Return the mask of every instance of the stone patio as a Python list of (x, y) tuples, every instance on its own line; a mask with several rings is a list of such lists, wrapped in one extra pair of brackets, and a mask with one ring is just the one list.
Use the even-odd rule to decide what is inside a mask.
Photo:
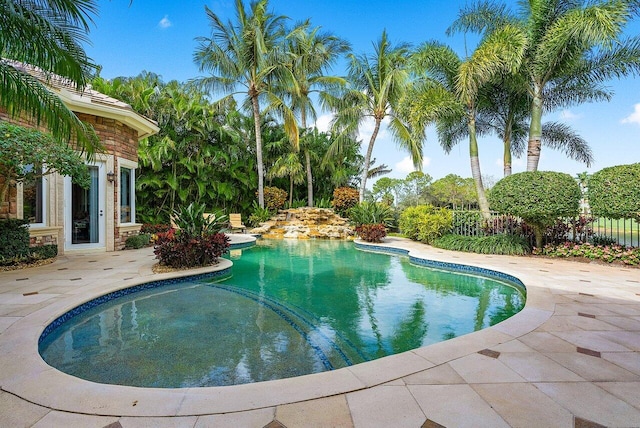
[[(98, 384), (74, 378), (46, 365), (37, 353), (37, 340), (45, 326), (62, 313), (98, 295), (149, 281), (172, 277), (177, 274), (152, 274), (154, 257), (151, 249), (105, 253), (68, 253), (51, 265), (0, 273), (0, 427), (9, 427), (287, 427), (599, 427), (640, 427), (640, 269), (525, 257), (487, 256), (443, 251), (403, 239), (389, 238), (383, 246), (409, 249), (412, 256), (493, 269), (519, 278), (527, 286), (527, 305), (519, 314), (491, 328), (419, 349), (338, 370), (290, 379), (227, 387), (168, 389), (138, 388)], [(209, 268), (177, 275), (207, 272)], [(228, 267), (227, 260), (214, 269)]]

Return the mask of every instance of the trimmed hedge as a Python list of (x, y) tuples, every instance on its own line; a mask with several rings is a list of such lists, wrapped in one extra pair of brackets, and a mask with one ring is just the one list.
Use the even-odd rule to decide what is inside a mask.
[(603, 169), (595, 173), (589, 178), (588, 185), (588, 194), (589, 204), (591, 208), (592, 214), (598, 217), (605, 217), (614, 219), (627, 218), (633, 218), (640, 221), (640, 162), (635, 164), (615, 166)]
[(429, 244), (434, 240), (446, 233), (450, 232), (453, 221), (453, 214), (448, 208), (437, 208), (431, 205), (420, 205), (422, 206), (410, 207), (404, 210), (400, 216), (399, 223), (400, 229), (404, 236), (414, 240)]
[(30, 252), (29, 246), (30, 242), (30, 238), (28, 226), (29, 221), (25, 219), (4, 219), (0, 221), (0, 258), (12, 258), (18, 256), (28, 256)]
[(125, 244), (125, 248), (130, 249), (137, 249), (149, 246), (150, 242), (151, 236), (150, 234), (138, 234), (140, 235), (131, 236), (126, 239)]

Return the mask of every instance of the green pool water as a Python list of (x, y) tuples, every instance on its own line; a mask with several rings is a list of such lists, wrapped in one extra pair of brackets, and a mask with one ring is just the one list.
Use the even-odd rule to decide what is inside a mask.
[(398, 353), (472, 332), (500, 322), (521, 310), (525, 301), (522, 290), (508, 283), (485, 278), (414, 266), (407, 257), (377, 254), (356, 250), (351, 242), (327, 241), (260, 241), (251, 249), (231, 252), (232, 277), (216, 281), (192, 281), (163, 286), (117, 298), (82, 313), (51, 332), (40, 342), (40, 353), (48, 364), (74, 376), (101, 383), (163, 388), (229, 385), (277, 379), (331, 370)]

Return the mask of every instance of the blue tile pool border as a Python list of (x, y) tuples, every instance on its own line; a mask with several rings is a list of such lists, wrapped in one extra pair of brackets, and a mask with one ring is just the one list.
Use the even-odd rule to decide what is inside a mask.
[(147, 282), (145, 283), (114, 291), (100, 296), (79, 305), (58, 317), (45, 327), (38, 340), (39, 346), (45, 338), (54, 331), (65, 323), (79, 315), (102, 304), (115, 299), (135, 293), (167, 285), (176, 284), (189, 281), (209, 279), (223, 277), (231, 275), (231, 267), (229, 267), (218, 271), (166, 279)]
[(409, 255), (409, 250), (399, 248), (354, 242), (355, 248), (359, 250), (383, 253), (394, 255), (401, 255), (408, 256), (411, 263), (416, 265), (430, 268), (439, 269), (481, 276), (502, 281), (508, 282), (516, 286), (526, 293), (526, 287), (520, 279), (512, 275), (502, 272), (490, 269), (457, 263), (436, 261)]

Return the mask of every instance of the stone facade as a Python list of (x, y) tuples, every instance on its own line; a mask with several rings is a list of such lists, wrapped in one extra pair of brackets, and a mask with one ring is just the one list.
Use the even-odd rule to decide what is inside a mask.
[(280, 210), (277, 215), (257, 228), (252, 229), (249, 233), (256, 234), (261, 234), (263, 237), (273, 239), (353, 239), (354, 235), (354, 231), (349, 225), (347, 220), (334, 213), (333, 209), (303, 207), (294, 209)]

